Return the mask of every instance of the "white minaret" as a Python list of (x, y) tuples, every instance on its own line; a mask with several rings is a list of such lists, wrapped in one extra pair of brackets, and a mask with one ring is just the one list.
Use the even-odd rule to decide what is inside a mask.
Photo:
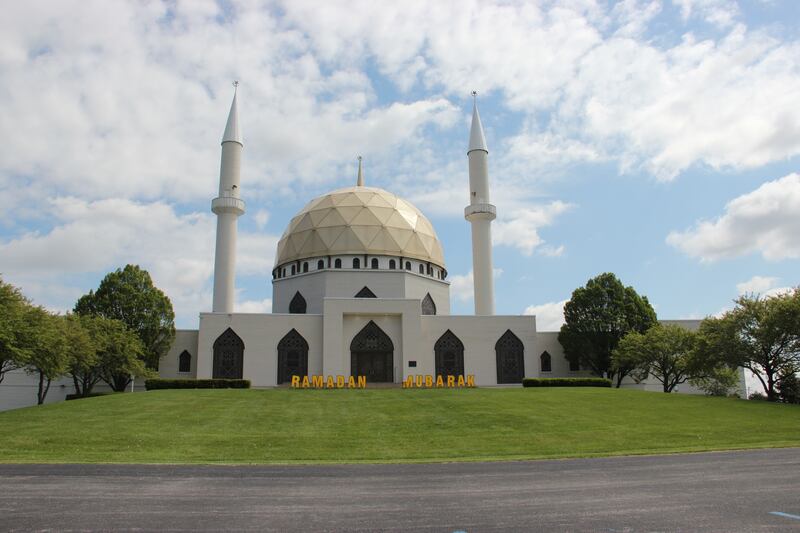
[(243, 144), (240, 132), (237, 101), (237, 90), (239, 83), (234, 81), (235, 91), (222, 141), (219, 195), (211, 202), (212, 212), (217, 215), (217, 226), (215, 256), (213, 306), (212, 311), (216, 313), (233, 313), (235, 283), (235, 258), (237, 235), (237, 220), (245, 211), (245, 204), (240, 198), (240, 169)]
[(465, 208), (465, 219), (471, 223), (472, 240), (475, 315), (494, 315), (494, 304), (493, 271), (491, 233), (491, 221), (496, 218), (496, 207), (490, 203), (488, 165), (488, 151), (476, 102), (477, 93), (473, 91), (473, 112), (468, 151), (470, 194), (470, 205)]

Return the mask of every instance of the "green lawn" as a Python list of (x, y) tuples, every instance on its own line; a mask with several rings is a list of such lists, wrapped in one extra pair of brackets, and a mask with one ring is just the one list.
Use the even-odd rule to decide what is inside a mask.
[(172, 390), (98, 397), (0, 413), (0, 462), (238, 463), (394, 462), (501, 460), (679, 452), (747, 448), (800, 446), (800, 406), (768, 404), (764, 402), (610, 389), (575, 388), (509, 389), (413, 390), (392, 389), (358, 390)]

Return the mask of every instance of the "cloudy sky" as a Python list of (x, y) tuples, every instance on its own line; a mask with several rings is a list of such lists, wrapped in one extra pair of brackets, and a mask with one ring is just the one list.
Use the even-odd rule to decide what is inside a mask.
[(497, 311), (503, 314), (536, 313), (540, 329), (558, 329), (563, 302), (592, 276), (609, 270), (650, 298), (661, 318), (692, 318), (720, 312), (741, 292), (765, 293), (800, 284), (800, 5), (796, 0), (578, 0), (518, 2), (230, 1), (30, 1), (6, 5), (0, 24), (0, 273), (39, 304), (65, 311), (108, 272), (131, 262), (146, 268), (175, 304), (179, 327), (197, 327), (197, 312), (210, 310), (215, 222), (209, 206), (217, 191), (221, 137), (232, 95), (231, 80), (240, 79), (240, 111), (245, 142), (242, 193), (249, 210), (240, 220), (237, 290), (238, 311), (269, 311), (271, 303), (271, 271), (277, 241), (290, 217), (314, 196), (355, 182), (356, 155), (364, 155), (366, 181), (410, 199), (431, 218), (443, 243), (451, 282), (453, 313), (472, 312), (470, 234), (462, 211), (468, 200), (466, 147), (473, 89), (477, 91), (489, 148), (492, 192), (499, 216), (494, 225)]

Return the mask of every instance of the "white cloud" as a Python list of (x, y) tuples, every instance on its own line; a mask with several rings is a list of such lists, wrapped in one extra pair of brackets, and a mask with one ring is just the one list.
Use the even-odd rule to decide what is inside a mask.
[(679, 6), (681, 10), (681, 15), (685, 22), (692, 16), (698, 17), (710, 23), (723, 28), (731, 26), (740, 15), (740, 10), (736, 0), (673, 0), (673, 3)]
[[(471, 301), (474, 297), (474, 280), (473, 271), (471, 271), (464, 275), (454, 275), (449, 277), (450, 285), (450, 291), (451, 297), (459, 301), (464, 302)], [(493, 278), (496, 279), (502, 275), (503, 270), (499, 268), (493, 268)]]
[(538, 305), (532, 305), (526, 308), (523, 313), (525, 315), (535, 315), (537, 328), (538, 331), (559, 331), (564, 322), (564, 306), (568, 300), (556, 302), (550, 302)]
[(756, 275), (749, 280), (737, 284), (736, 288), (739, 295), (751, 294), (755, 294), (763, 296), (773, 296), (788, 293), (794, 290), (790, 287), (778, 287), (777, 285), (781, 278), (760, 276)]
[[(518, 209), (511, 212), (507, 217), (497, 220), (493, 226), (493, 239), (495, 245), (503, 245), (515, 247), (521, 251), (523, 255), (530, 256), (536, 248), (544, 243), (539, 234), (539, 229), (552, 224), (557, 216), (573, 208), (572, 204), (559, 201), (554, 201), (546, 205), (525, 209)], [(563, 254), (563, 245), (555, 248), (549, 247), (545, 248), (543, 254), (550, 256), (557, 256)]]
[[(185, 318), (209, 307), (211, 300), (210, 280), (213, 270), (214, 220), (213, 215), (196, 213), (178, 214), (171, 205), (163, 203), (141, 203), (123, 199), (87, 201), (69, 197), (51, 199), (48, 209), (56, 219), (54, 227), (46, 233), (31, 232), (0, 244), (0, 270), (7, 281), (21, 286), (24, 292), (50, 307), (63, 310), (71, 308), (75, 300), (90, 287), (80, 287), (80, 276), (88, 273), (103, 274), (129, 263), (138, 264), (150, 272), (155, 284), (171, 298), (177, 315)], [(237, 259), (237, 273), (244, 275), (259, 275), (269, 279), (277, 239), (272, 235), (240, 232)]]
[(712, 221), (700, 221), (692, 228), (682, 232), (671, 232), (666, 239), (668, 243), (690, 256), (706, 261), (711, 261), (759, 252), (766, 260), (777, 260), (800, 257), (800, 175), (793, 173), (777, 180), (766, 182), (754, 191), (735, 198), (726, 205), (724, 214)]
[(263, 300), (250, 300), (239, 302), (235, 305), (236, 312), (243, 313), (270, 313), (272, 310), (272, 300), (268, 298)]

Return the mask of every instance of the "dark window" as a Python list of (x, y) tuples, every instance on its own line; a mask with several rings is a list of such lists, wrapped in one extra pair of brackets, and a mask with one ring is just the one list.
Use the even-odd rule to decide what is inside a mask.
[(394, 381), (393, 362), (393, 344), (390, 338), (372, 321), (370, 321), (353, 339), (350, 346), (351, 354), (351, 376), (365, 376), (368, 383), (379, 382), (390, 382)]
[(289, 308), (289, 313), (294, 314), (306, 314), (307, 305), (306, 301), (302, 295), (297, 291), (290, 303)]
[(496, 353), (497, 379), (498, 383), (521, 383), (524, 376), (524, 347), (522, 341), (508, 329), (496, 343), (495, 347)]
[(354, 258), (352, 262), (352, 268), (355, 269), (359, 269), (360, 267), (360, 259), (358, 258)]
[(291, 275), (295, 275), (296, 273), (296, 267), (297, 266), (293, 265), (291, 267)]
[(390, 259), (389, 264), (389, 269), (396, 269), (396, 263), (394, 259)]
[(464, 344), (448, 329), (437, 341), (434, 348), (435, 352), (435, 370), (437, 376), (458, 376), (464, 374)]
[(184, 350), (179, 356), (179, 365), (178, 372), (187, 373), (191, 371), (191, 356), (188, 351)]
[(415, 368), (417, 365), (417, 361), (415, 360), (409, 360), (408, 362), (408, 366), (411, 368)]
[(428, 292), (421, 302), (421, 311), (423, 315), (436, 315), (436, 307), (434, 302), (432, 298)]
[(241, 338), (230, 328), (229, 328), (217, 338), (213, 345), (213, 378), (232, 379), (241, 379), (243, 374), (243, 355), (245, 346)]
[(432, 268), (428, 263), (427, 268), (427, 273), (428, 275), (432, 275)]
[(365, 286), (355, 295), (355, 298), (375, 298), (377, 297), (369, 288)]
[(420, 274), (424, 274), (424, 266), (421, 264), (420, 264), (418, 269)]
[(379, 261), (377, 258), (373, 258), (372, 260), (371, 258), (371, 268), (374, 269), (378, 269), (379, 267)]
[(278, 344), (278, 375), (277, 384), (291, 381), (292, 376), (304, 376), (308, 374), (308, 342), (293, 328), (289, 333), (282, 338)]
[(575, 360), (569, 360), (569, 371), (574, 372), (580, 371), (580, 366), (579, 361)]
[(281, 269), (281, 276), (284, 277), (286, 276), (286, 269), (285, 267)]
[(318, 260), (317, 265), (317, 269), (320, 270), (324, 269), (324, 260)]
[(336, 258), (334, 263), (334, 267), (338, 269), (341, 268), (342, 268), (342, 262), (340, 258)]
[(411, 263), (408, 261), (406, 261), (405, 266), (405, 270), (411, 271)]
[(542, 372), (551, 372), (552, 370), (551, 362), (551, 358), (550, 354), (546, 351), (545, 351), (540, 355), (541, 369)]
[(308, 262), (304, 262), (303, 265), (303, 272), (306, 273), (309, 271), (309, 266)]

